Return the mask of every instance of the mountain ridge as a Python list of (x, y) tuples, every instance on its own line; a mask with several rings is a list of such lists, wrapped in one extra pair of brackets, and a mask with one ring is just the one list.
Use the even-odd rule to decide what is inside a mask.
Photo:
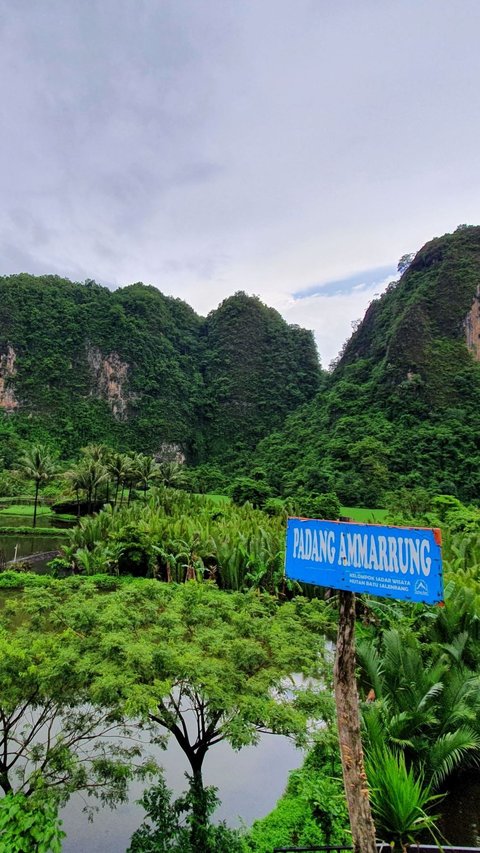
[[(267, 307), (259, 299), (240, 292), (227, 299), (204, 319), (182, 300), (164, 296), (158, 289), (138, 283), (111, 291), (89, 280), (84, 285), (54, 276), (20, 275), (0, 278), (0, 404), (10, 425), (23, 440), (54, 440), (66, 456), (91, 441), (108, 440), (112, 445), (154, 452), (168, 444), (192, 462), (207, 461), (250, 451), (274, 424), (279, 425), (290, 410), (312, 397), (318, 387), (320, 374), (313, 334), (287, 324), (275, 310)], [(255, 409), (249, 369), (254, 362), (257, 368), (253, 393), (259, 404)], [(306, 381), (300, 390), (293, 385), (296, 373), (303, 372)], [(270, 401), (268, 416), (261, 407), (262, 398)], [(248, 421), (239, 435), (247, 410)], [(235, 449), (229, 454), (229, 446), (235, 439)]]
[(467, 500), (478, 499), (480, 488), (480, 438), (477, 424), (480, 401), (480, 346), (473, 336), (480, 333), (480, 320), (478, 299), (480, 276), (480, 226), (468, 226), (428, 242), (416, 255), (397, 283), (393, 281), (382, 295), (371, 303), (361, 323), (346, 343), (337, 364), (316, 398), (288, 418), (282, 430), (261, 441), (255, 461), (268, 472), (271, 485), (282, 495), (306, 482), (316, 491), (336, 490), (345, 504), (375, 506), (383, 503), (389, 491), (418, 487), (455, 494)]

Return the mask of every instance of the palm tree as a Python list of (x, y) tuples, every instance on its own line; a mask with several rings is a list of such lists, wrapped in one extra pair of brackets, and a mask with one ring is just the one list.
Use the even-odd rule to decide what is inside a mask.
[(165, 486), (173, 488), (181, 487), (185, 483), (186, 478), (183, 465), (177, 462), (171, 461), (173, 462), (163, 462), (159, 464), (160, 479)]
[(358, 646), (358, 658), (363, 671), (361, 677), (365, 690), (374, 701), (367, 702), (363, 712), (366, 735), (366, 750), (379, 749), (384, 745), (403, 751), (408, 766), (415, 766), (431, 780), (433, 788), (439, 788), (455, 770), (480, 761), (480, 677), (459, 661), (458, 652), (462, 647), (461, 637), (449, 645), (449, 652), (436, 645), (430, 645), (427, 655), (416, 635), (405, 638), (396, 630), (388, 630), (383, 636), (382, 648), (378, 652), (370, 642), (360, 642)]
[(65, 476), (70, 482), (76, 493), (77, 499), (77, 517), (80, 513), (80, 506), (79, 495), (80, 491), (85, 491), (87, 502), (87, 512), (90, 514), (92, 510), (92, 504), (96, 499), (98, 487), (109, 477), (106, 466), (88, 456), (70, 470), (66, 472)]
[[(109, 465), (113, 451), (106, 445), (93, 443), (81, 449), (86, 460), (92, 460), (100, 465), (104, 466), (109, 474)], [(109, 498), (109, 491), (110, 479), (107, 475), (106, 482), (106, 501), (108, 504)], [(96, 490), (95, 490), (93, 499), (96, 500)]]
[(81, 449), (82, 453), (85, 457), (93, 460), (97, 462), (104, 462), (105, 457), (108, 453), (108, 449), (105, 445), (101, 444), (91, 444)]
[(144, 491), (144, 500), (146, 500), (147, 491), (152, 482), (160, 477), (160, 468), (159, 466), (152, 457), (141, 454), (137, 454), (134, 459), (133, 467), (138, 484)]
[(80, 491), (84, 489), (84, 475), (82, 463), (77, 463), (74, 467), (68, 470), (63, 475), (73, 489), (75, 491), (77, 504), (77, 518), (80, 518)]
[(36, 522), (39, 488), (48, 482), (57, 472), (56, 465), (47, 448), (40, 444), (34, 445), (26, 451), (20, 460), (20, 468), (23, 474), (26, 478), (34, 481), (35, 485), (34, 513), (33, 522), (33, 527), (36, 528)]
[(130, 475), (132, 468), (132, 459), (126, 454), (114, 453), (108, 463), (107, 467), (108, 471), (114, 479), (116, 483), (115, 497), (114, 501), (116, 506), (120, 484), (122, 485), (121, 498), (121, 503), (123, 503), (123, 496), (126, 483)]

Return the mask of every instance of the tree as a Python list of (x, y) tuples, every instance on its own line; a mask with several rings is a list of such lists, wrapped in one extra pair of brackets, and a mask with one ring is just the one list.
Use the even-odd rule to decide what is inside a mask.
[(0, 853), (27, 853), (31, 851), (38, 853), (61, 853), (62, 839), (65, 835), (61, 828), (62, 822), (58, 818), (58, 806), (52, 797), (39, 795), (28, 797), (21, 793), (14, 794), (10, 792), (0, 802)]
[(98, 489), (108, 478), (108, 472), (106, 467), (100, 462), (94, 459), (93, 456), (86, 456), (86, 458), (82, 459), (71, 469), (65, 473), (65, 477), (70, 483), (76, 493), (77, 501), (77, 516), (80, 516), (80, 506), (79, 495), (80, 491), (84, 491), (86, 496), (87, 504), (87, 512), (91, 514), (93, 505), (96, 501), (97, 497)]
[(43, 445), (33, 445), (30, 449), (25, 452), (19, 463), (21, 470), (26, 478), (34, 481), (35, 489), (33, 527), (36, 527), (38, 496), (40, 487), (48, 482), (55, 474), (57, 469), (56, 465), (49, 452)]
[(234, 483), (231, 490), (231, 494), (233, 501), (237, 504), (243, 504), (247, 502), (251, 503), (255, 507), (262, 507), (266, 500), (272, 497), (272, 491), (269, 485), (264, 481), (247, 477), (238, 477)]
[[(94, 671), (85, 644), (80, 622), (88, 616), (81, 596), (62, 594), (62, 587), (44, 583), (12, 591), (2, 611), (0, 625), (0, 790), (4, 795), (44, 801), (58, 806), (66, 802), (73, 791), (83, 791), (109, 803), (125, 800), (129, 781), (134, 775), (140, 753), (118, 711), (93, 702), (90, 692)], [(70, 604), (69, 620), (64, 619), (62, 611), (67, 599)], [(6, 573), (1, 579), (8, 584), (10, 578)], [(22, 799), (14, 801), (23, 810)], [(92, 595), (95, 589), (92, 585), (88, 594)]]
[[(198, 793), (206, 801), (206, 812), (210, 815), (219, 803), (215, 788), (210, 786), (198, 792), (194, 789), (191, 778), (188, 792), (171, 803), (172, 792), (168, 789), (162, 777), (151, 790), (145, 791), (140, 803), (146, 811), (147, 818), (133, 835), (127, 853), (199, 853), (199, 848), (193, 848), (191, 840), (191, 828), (194, 809), (194, 803)], [(223, 822), (216, 826), (209, 823), (199, 829), (203, 836), (201, 851), (205, 853), (241, 853), (245, 849), (240, 839), (238, 831), (229, 829)]]
[(116, 506), (120, 484), (122, 484), (121, 501), (119, 502), (123, 503), (123, 497), (125, 485), (127, 480), (130, 475), (132, 468), (132, 461), (129, 455), (117, 453), (112, 455), (108, 462), (108, 470), (111, 476), (115, 479), (116, 483), (115, 496), (114, 500)]
[(144, 490), (144, 499), (146, 502), (147, 496), (147, 491), (149, 487), (154, 481), (160, 477), (160, 468), (159, 466), (152, 457), (141, 454), (136, 454), (134, 458), (133, 468), (139, 485)]
[(181, 463), (173, 461), (159, 463), (158, 466), (159, 478), (165, 487), (166, 486), (172, 488), (182, 487), (187, 481), (184, 468)]
[(149, 580), (130, 581), (113, 592), (92, 594), (92, 587), (76, 579), (79, 589), (65, 594), (49, 614), (61, 618), (64, 628), (81, 633), (79, 654), (94, 674), (89, 694), (96, 707), (110, 707), (115, 713), (140, 718), (176, 738), (189, 763), (195, 797), (192, 803), (191, 840), (193, 850), (201, 850), (208, 821), (208, 802), (204, 795), (203, 762), (209, 750), (224, 739), (236, 749), (257, 742), (260, 732), (274, 732), (305, 740), (307, 720), (315, 715), (317, 694), (303, 684), (296, 684), (291, 673), (306, 673), (326, 677), (322, 648), (325, 625), (324, 602), (299, 599), (281, 606), (271, 596), (222, 592), (210, 583), (163, 584)]
[(468, 669), (461, 658), (466, 650), (468, 635), (464, 631), (443, 646), (424, 649), (419, 639), (410, 631), (406, 634), (392, 629), (383, 633), (380, 651), (370, 642), (364, 641), (359, 644), (358, 658), (361, 665), (364, 688), (376, 700), (367, 703), (363, 712), (367, 753), (381, 752), (384, 746), (402, 750), (409, 766), (416, 767), (417, 773), (424, 772), (434, 788), (438, 790), (453, 771), (479, 763), (480, 755), (480, 679), (477, 673)]
[(412, 262), (415, 257), (415, 253), (406, 253), (399, 259), (397, 267), (397, 271), (402, 274), (408, 269)]

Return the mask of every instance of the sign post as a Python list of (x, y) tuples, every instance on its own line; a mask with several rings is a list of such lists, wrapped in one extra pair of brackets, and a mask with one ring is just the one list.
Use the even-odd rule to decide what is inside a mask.
[(334, 684), (337, 721), (342, 769), (354, 849), (355, 853), (376, 853), (376, 835), (370, 807), (367, 779), (365, 771), (360, 726), (359, 704), (355, 673), (356, 662), (355, 651), (355, 592), (339, 591), (339, 616), (334, 671)]
[(339, 589), (339, 618), (334, 673), (335, 697), (343, 777), (355, 853), (376, 853), (375, 829), (371, 813), (361, 738), (359, 704), (355, 673), (355, 591), (406, 600), (434, 603), (443, 601), (441, 562), (441, 537), (439, 529), (405, 528), (290, 518), (287, 525), (286, 558), (286, 573), (288, 577), (307, 583)]

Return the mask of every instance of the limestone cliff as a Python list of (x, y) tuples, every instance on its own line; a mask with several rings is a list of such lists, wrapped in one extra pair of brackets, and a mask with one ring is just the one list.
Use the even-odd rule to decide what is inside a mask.
[(467, 316), (465, 323), (466, 337), (467, 346), (476, 361), (480, 361), (480, 285), (479, 285), (473, 301), (471, 309)]
[(18, 401), (15, 396), (12, 380), (13, 380), (17, 372), (15, 367), (16, 355), (14, 348), (8, 343), (5, 352), (0, 353), (0, 408), (7, 412), (15, 410), (18, 406)]
[(128, 448), (191, 461), (224, 460), (227, 450), (238, 454), (254, 447), (260, 438), (282, 423), (287, 413), (313, 397), (319, 380), (319, 367), (312, 333), (288, 326), (280, 316), (257, 299), (239, 293), (206, 319), (198, 316), (184, 301), (163, 295), (157, 288), (138, 283), (112, 291), (91, 281), (80, 284), (57, 277), (22, 274), (0, 278), (0, 407), (10, 412), (7, 430), (18, 429), (24, 439), (45, 441), (48, 437), (69, 458), (88, 443), (102, 441), (114, 447)]
[(98, 347), (87, 344), (87, 360), (92, 376), (92, 385), (90, 394), (106, 401), (116, 419), (122, 420), (126, 417), (129, 399), (126, 387), (129, 367), (127, 363), (123, 361), (115, 351), (104, 356)]

